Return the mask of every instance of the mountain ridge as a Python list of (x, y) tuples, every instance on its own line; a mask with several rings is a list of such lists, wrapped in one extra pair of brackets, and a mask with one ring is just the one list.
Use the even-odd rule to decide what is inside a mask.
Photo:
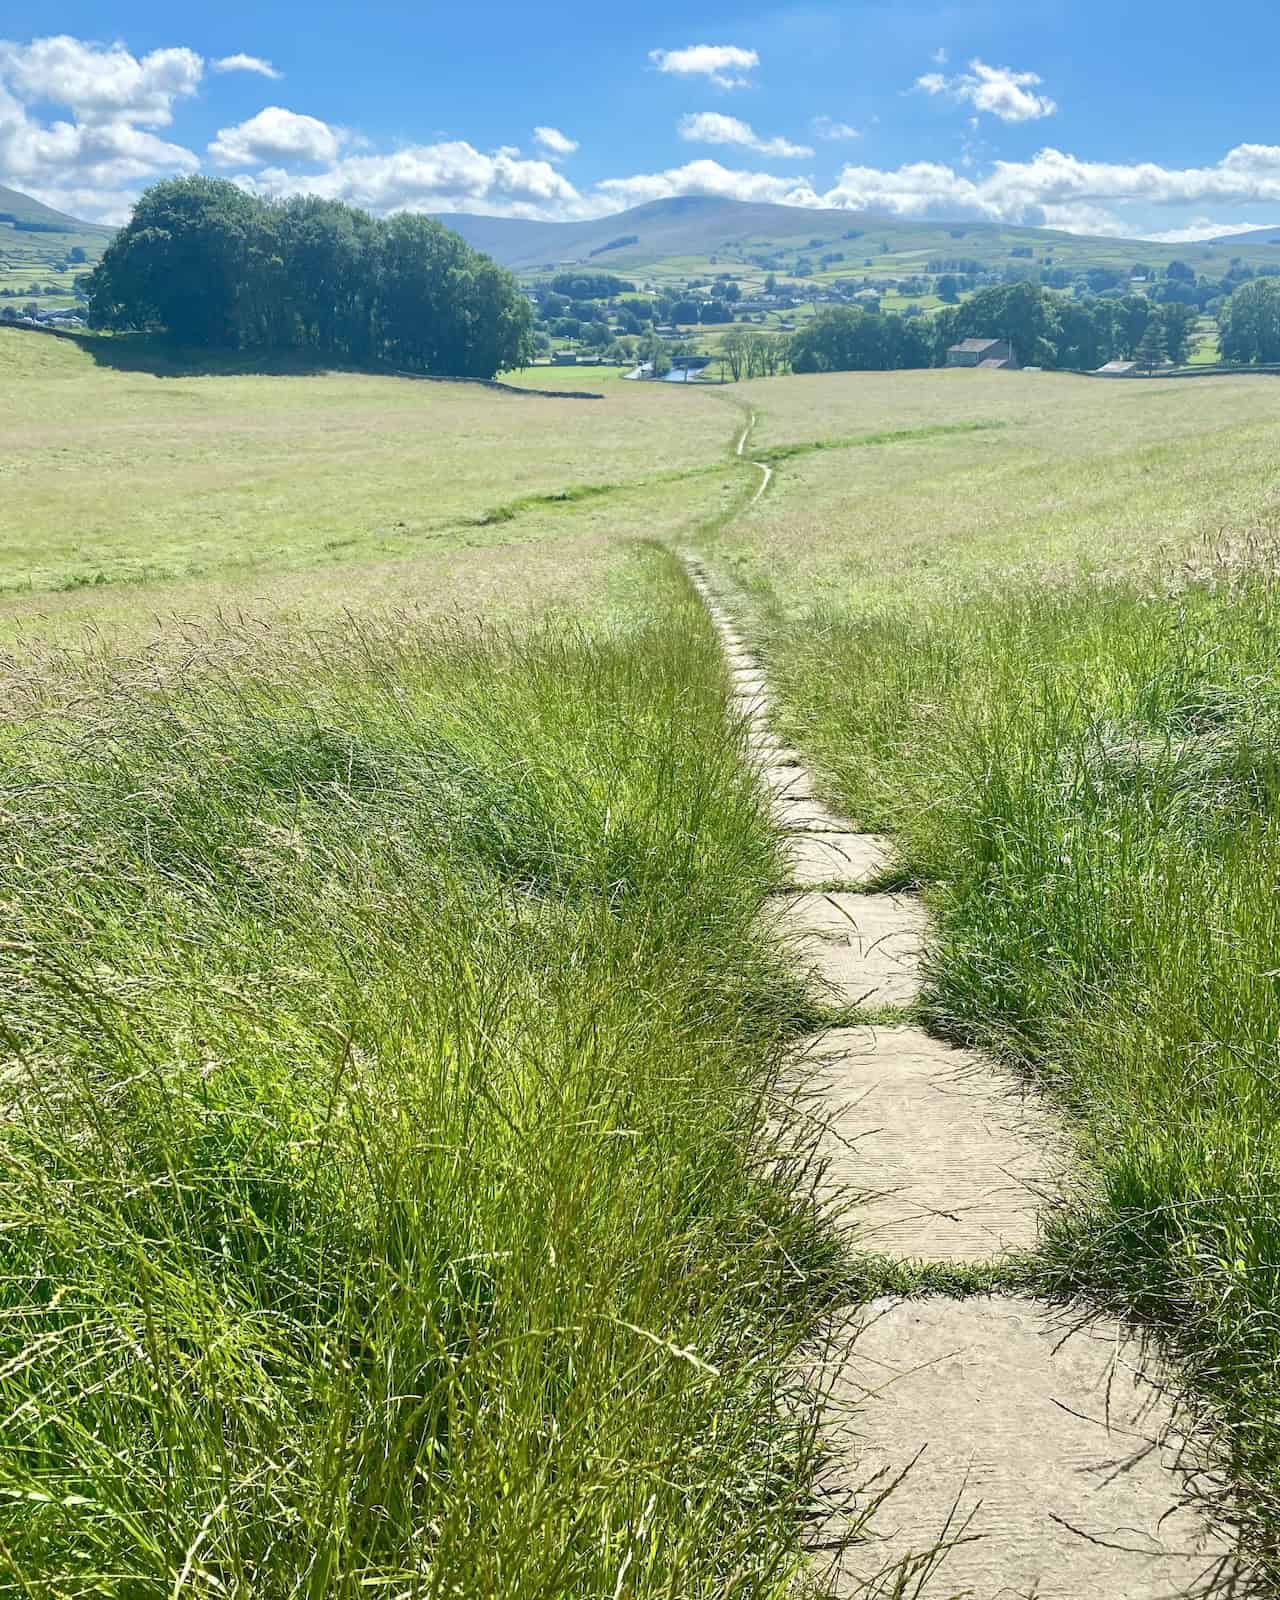
[(702, 265), (719, 256), (726, 266), (741, 265), (746, 257), (779, 250), (842, 250), (851, 274), (878, 267), (903, 264), (878, 261), (877, 257), (972, 256), (989, 263), (1029, 249), (1037, 259), (1049, 254), (1069, 265), (1152, 263), (1217, 255), (1226, 247), (1253, 263), (1280, 259), (1280, 226), (1257, 233), (1226, 233), (1212, 240), (1170, 244), (977, 221), (919, 221), (863, 212), (739, 201), (708, 196), (679, 196), (652, 202), (601, 218), (575, 222), (548, 222), (465, 213), (436, 213), (436, 219), (506, 267), (523, 274), (589, 264), (602, 270), (639, 271), (666, 261), (692, 258)]
[(108, 236), (114, 233), (114, 229), (108, 226), (86, 222), (69, 216), (18, 190), (0, 184), (0, 223), (6, 223), (23, 231), (97, 235)]

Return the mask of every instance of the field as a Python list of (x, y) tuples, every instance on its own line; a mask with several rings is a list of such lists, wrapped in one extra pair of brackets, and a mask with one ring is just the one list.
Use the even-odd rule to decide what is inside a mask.
[[(1262, 376), (1105, 384), (1058, 374), (946, 372), (791, 377), (705, 390), (628, 384), (610, 370), (530, 369), (512, 383), (599, 391), (591, 402), (349, 373), (174, 366), (125, 341), (98, 346), (0, 330), (0, 514), (2, 975), (0, 1595), (531, 1598), (777, 1600), (813, 1592), (805, 1552), (822, 1457), (811, 1363), (830, 1316), (877, 1293), (1019, 1287), (1134, 1318), (1174, 1348), (1228, 1464), (1262, 1593), (1280, 1586), (1280, 1106), (1274, 1081), (1279, 834), (1275, 443), (1280, 383)], [(998, 1051), (1040, 1082), (1069, 1119), (1086, 1202), (1057, 1210), (1035, 1258), (968, 1272), (871, 1256), (814, 1206), (814, 1145), (787, 1071), (793, 1041), (823, 1020), (760, 926), (784, 871), (712, 630), (669, 551), (692, 545), (729, 584), (765, 655), (784, 727), (858, 825), (898, 836), (897, 882), (922, 886), (940, 930), (913, 1022)]]
[[(504, 571), (514, 545), (558, 544), (554, 558), (530, 551), (529, 569), (563, 590), (595, 562), (617, 521), (642, 523), (658, 538), (686, 524), (692, 506), (714, 510), (723, 491), (716, 460), (725, 457), (735, 414), (706, 394), (681, 395), (679, 405), (641, 385), (613, 382), (608, 401), (544, 401), (474, 388), (347, 374), (192, 372), (139, 361), (127, 341), (75, 342), (0, 329), (0, 423), (6, 438), (0, 523), (0, 634), (54, 628), (78, 616), (101, 625), (133, 627), (151, 613), (209, 611), (214, 604), (324, 615), (337, 605), (386, 599), (488, 610), (494, 585), (483, 574)], [(530, 383), (599, 388), (596, 372), (529, 370)], [(509, 598), (523, 604), (521, 582)]]

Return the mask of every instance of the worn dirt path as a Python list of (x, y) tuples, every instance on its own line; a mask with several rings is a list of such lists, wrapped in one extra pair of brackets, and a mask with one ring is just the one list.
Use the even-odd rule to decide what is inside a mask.
[[(976, 1600), (1149, 1600), (1243, 1592), (1232, 1575), (1229, 1546), (1200, 1510), (1189, 1449), (1155, 1355), (1119, 1324), (1100, 1318), (1080, 1327), (1047, 1303), (1011, 1295), (879, 1300), (851, 1313), (833, 1340), (826, 1430), (833, 1454), (823, 1502), (833, 1506), (821, 1545), (838, 1544), (889, 1484), (903, 1478), (827, 1574), (835, 1595), (972, 1597)], [(937, 1041), (904, 1019), (892, 1026), (835, 1026), (805, 1042), (797, 1056), (824, 1116), (828, 1192), (857, 1248), (904, 1261), (974, 1265), (1035, 1248), (1042, 1197), (1059, 1191), (1069, 1156), (1065, 1133), (1048, 1106), (994, 1062)], [(772, 732), (766, 677), (712, 578), (696, 556), (682, 558), (719, 634), (732, 686), (732, 707), (746, 720), (748, 752), (767, 787), (794, 883), (766, 913), (816, 990), (845, 1022), (861, 1008), (908, 1007), (918, 994), (929, 921), (922, 902), (912, 896), (865, 892), (892, 861), (892, 841), (859, 832), (821, 803), (802, 761)], [(754, 416), (737, 444), (743, 454)]]

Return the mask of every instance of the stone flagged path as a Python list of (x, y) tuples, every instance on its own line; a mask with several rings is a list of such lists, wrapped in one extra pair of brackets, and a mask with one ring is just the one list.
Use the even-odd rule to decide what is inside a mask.
[[(1066, 1161), (1060, 1128), (1040, 1100), (990, 1072), (980, 1056), (933, 1039), (914, 1027), (860, 1027), (831, 1030), (814, 1046), (812, 1088), (820, 1091), (830, 1109), (831, 1159), (828, 1181), (832, 1193), (847, 1192), (858, 1197), (848, 1221), (860, 1248), (901, 1258), (976, 1263), (1036, 1247), (1038, 1188)], [(910, 1141), (902, 1138), (902, 1129), (914, 1130)]]
[(880, 1474), (883, 1485), (909, 1470), (871, 1523), (870, 1538), (851, 1547), (835, 1585), (837, 1595), (854, 1597), (885, 1572), (901, 1571), (941, 1541), (959, 1539), (924, 1590), (924, 1600), (965, 1596), (980, 1600), (1167, 1600), (1213, 1593), (1228, 1564), (1230, 1549), (1181, 1498), (1180, 1451), (1187, 1441), (1170, 1422), (1168, 1402), (1151, 1380), (1152, 1365), (1138, 1342), (1108, 1323), (1078, 1329), (1032, 1299), (1011, 1296), (871, 1302), (844, 1343), (827, 1427), (849, 1437), (848, 1491)]
[[(1119, 1324), (1100, 1319), (1078, 1329), (1051, 1307), (1016, 1295), (878, 1301), (857, 1310), (834, 1343), (835, 1368), (826, 1427), (837, 1456), (833, 1502), (866, 1508), (898, 1474), (907, 1473), (830, 1574), (836, 1595), (915, 1595), (934, 1600), (1178, 1600), (1244, 1591), (1232, 1582), (1229, 1545), (1189, 1503), (1182, 1440), (1157, 1362)], [(981, 1265), (1036, 1246), (1042, 1197), (1061, 1193), (1070, 1165), (1069, 1140), (1041, 1097), (979, 1053), (952, 1048), (911, 1025), (835, 1027), (801, 1044), (797, 1061), (808, 1070), (809, 1107), (824, 1120), (825, 1198), (859, 1248), (903, 1261)], [(910, 895), (857, 892), (893, 867), (892, 841), (858, 831), (823, 804), (800, 757), (771, 730), (767, 678), (698, 560), (686, 557), (687, 570), (720, 635), (731, 680), (730, 709), (746, 721), (746, 752), (768, 794), (792, 882), (765, 912), (769, 925), (833, 1011), (908, 1006), (918, 998), (929, 922), (922, 902)], [(915, 1586), (939, 1540), (951, 1546), (922, 1590)], [(828, 1546), (848, 1524), (833, 1510), (822, 1540)]]
[(860, 886), (884, 872), (892, 863), (890, 842), (881, 836), (846, 832), (797, 835), (787, 837), (784, 848), (793, 883), (800, 888), (844, 882)]
[(920, 990), (919, 966), (928, 923), (920, 902), (894, 895), (839, 893), (797, 893), (776, 897), (768, 915), (774, 933), (794, 950), (800, 963), (811, 967), (838, 1007), (905, 1006), (917, 1000)]

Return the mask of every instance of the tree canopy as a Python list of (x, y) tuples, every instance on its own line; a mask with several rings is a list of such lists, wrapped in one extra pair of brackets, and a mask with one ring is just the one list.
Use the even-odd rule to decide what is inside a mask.
[(1234, 291), (1223, 310), (1221, 318), (1221, 346), (1224, 359), (1247, 363), (1280, 363), (1280, 279), (1265, 277), (1246, 283)]
[(189, 178), (158, 183), (142, 194), (129, 224), (118, 233), (86, 282), (93, 325), (118, 329), (161, 329), (180, 344), (228, 350), (306, 350), (452, 376), (485, 377), (528, 361), (532, 354), (532, 310), (512, 276), (440, 224), (421, 216), (401, 215), (383, 221), (341, 203), (305, 197), (277, 204), (258, 199), (225, 180)]
[(818, 313), (793, 336), (790, 347), (791, 370), (801, 373), (861, 370), (885, 370), (928, 366), (932, 360), (928, 343), (912, 323), (893, 314), (872, 314), (857, 307), (835, 306)]

